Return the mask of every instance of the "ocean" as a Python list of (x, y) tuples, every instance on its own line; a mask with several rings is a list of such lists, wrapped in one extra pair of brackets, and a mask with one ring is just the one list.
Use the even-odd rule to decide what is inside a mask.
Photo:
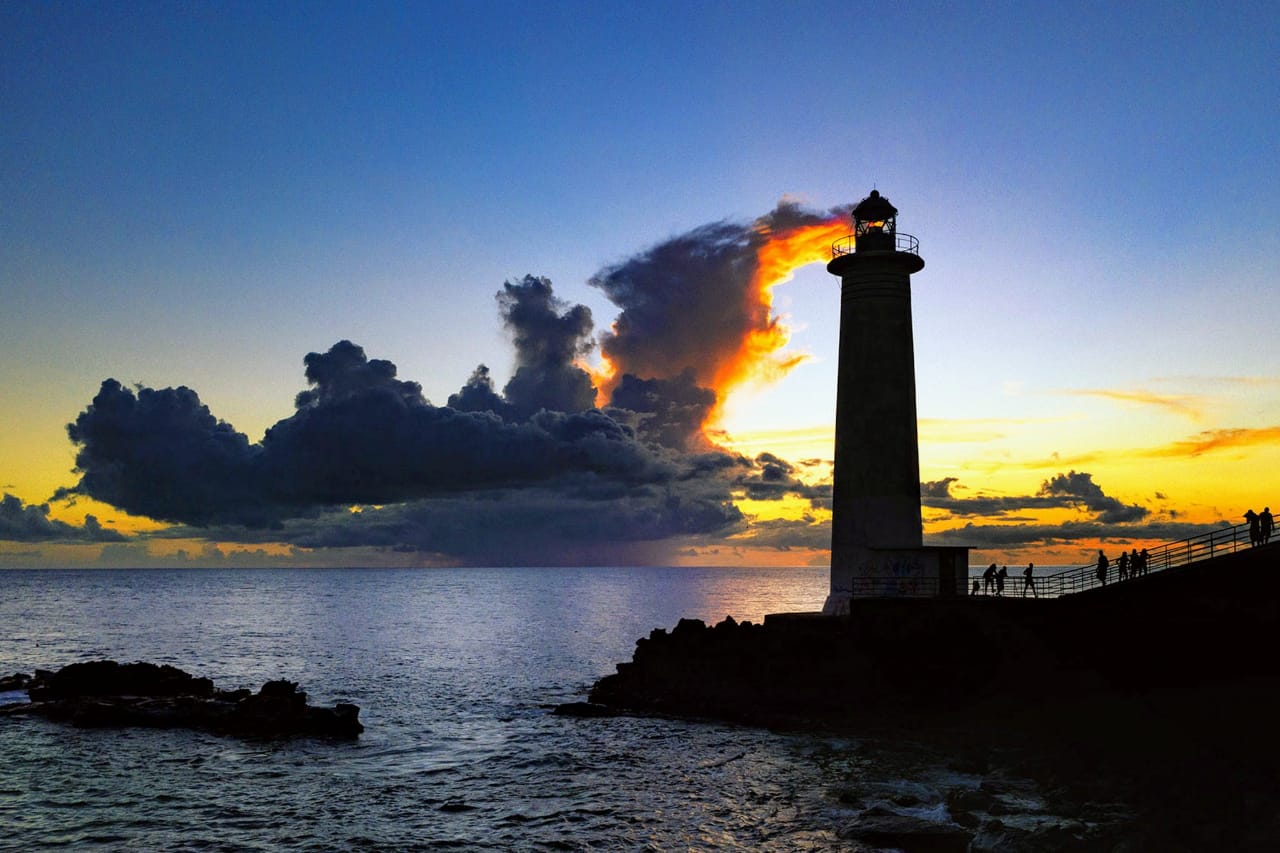
[[(0, 850), (491, 850), (852, 849), (837, 833), (851, 818), (880, 805), (922, 820), (948, 821), (943, 792), (983, 786), (983, 779), (912, 743), (776, 732), (716, 723), (633, 717), (582, 719), (553, 716), (555, 704), (584, 699), (590, 684), (630, 657), (637, 639), (684, 618), (761, 620), (767, 612), (819, 610), (828, 588), (826, 568), (556, 568), (353, 570), (122, 570), (0, 571), (0, 673), (25, 672), (99, 658), (171, 664), (230, 690), (280, 678), (299, 682), (314, 704), (359, 704), (366, 731), (354, 742), (248, 740), (177, 730), (83, 730), (32, 718), (0, 718)], [(1045, 820), (1032, 783), (1020, 787), (1022, 806), (1006, 802), (1005, 822)]]

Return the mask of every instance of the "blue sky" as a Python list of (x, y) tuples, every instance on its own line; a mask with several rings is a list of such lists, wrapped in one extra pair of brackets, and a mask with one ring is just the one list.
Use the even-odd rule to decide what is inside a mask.
[[(940, 478), (958, 473), (971, 489), (1030, 491), (1053, 471), (1026, 472), (1026, 483), (998, 479), (993, 463), (1171, 442), (1209, 430), (1269, 428), (1277, 396), (1271, 289), (1279, 251), (1280, 18), (1268, 3), (897, 4), (863, 8), (841, 3), (8, 4), (0, 9), (0, 339), (6, 355), (0, 363), (0, 487), (35, 505), (74, 480), (65, 430), (107, 376), (156, 388), (186, 385), (252, 441), (292, 411), (305, 355), (347, 338), (394, 364), (440, 406), (482, 361), (502, 387), (514, 364), (492, 295), (526, 273), (550, 277), (561, 299), (590, 306), (601, 331), (618, 312), (587, 280), (605, 266), (707, 222), (749, 222), (791, 197), (818, 211), (860, 199), (875, 185), (901, 209), (899, 227), (918, 236), (928, 265), (914, 285), (920, 416), (933, 422), (995, 420), (1007, 442), (975, 446), (922, 448), (923, 469)], [(836, 285), (817, 264), (774, 292), (793, 332), (792, 348), (813, 356), (782, 381), (729, 401), (728, 426), (738, 434), (830, 426), (834, 389)], [(1184, 510), (1206, 521), (1242, 496), (1204, 494), (1199, 475), (1188, 475)], [(1133, 473), (1118, 468), (1106, 485), (1144, 503)], [(1102, 411), (1121, 394), (1144, 408)]]

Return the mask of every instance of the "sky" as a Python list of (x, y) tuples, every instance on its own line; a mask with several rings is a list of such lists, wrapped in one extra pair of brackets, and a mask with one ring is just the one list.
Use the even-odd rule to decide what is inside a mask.
[(1194, 536), (1280, 499), (1280, 351), (1274, 335), (1280, 250), (1280, 20), (1269, 3), (918, 3), (859, 8), (845, 3), (15, 3), (0, 13), (0, 567), (440, 565), (826, 565), (840, 290), (823, 265), (850, 207), (875, 187), (899, 208), (898, 229), (917, 236), (926, 266), (912, 281), (925, 543), (970, 545), (971, 561), (1083, 566), (1095, 553)]

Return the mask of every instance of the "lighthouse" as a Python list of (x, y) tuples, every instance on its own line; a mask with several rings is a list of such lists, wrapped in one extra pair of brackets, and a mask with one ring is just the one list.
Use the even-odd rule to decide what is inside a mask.
[(896, 231), (897, 209), (875, 189), (852, 210), (853, 233), (833, 243), (828, 272), (840, 278), (841, 306), (836, 409), (830, 594), (823, 611), (829, 614), (847, 613), (850, 601), (859, 597), (965, 595), (967, 578), (967, 547), (923, 547), (910, 277), (925, 268), (916, 237)]

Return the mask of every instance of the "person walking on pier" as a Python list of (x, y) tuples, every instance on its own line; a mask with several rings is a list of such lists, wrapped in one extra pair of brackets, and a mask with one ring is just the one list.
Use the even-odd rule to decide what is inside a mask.
[(1146, 548), (1143, 548), (1139, 554), (1142, 573), (1143, 575), (1147, 574), (1149, 567), (1149, 553)]
[(1117, 561), (1117, 578), (1118, 582), (1125, 581), (1129, 575), (1129, 557), (1127, 552), (1122, 551)]
[(1260, 544), (1267, 544), (1273, 529), (1274, 523), (1274, 519), (1268, 507), (1264, 507), (1263, 512), (1259, 515), (1260, 535)]
[(983, 590), (984, 594), (990, 594), (994, 589), (996, 583), (997, 565), (993, 562), (984, 572), (982, 576), (983, 584)]
[(1143, 574), (1143, 568), (1138, 550), (1134, 547), (1129, 556), (1129, 566), (1130, 578), (1136, 578)]
[(1024, 580), (1024, 584), (1022, 592), (1024, 598), (1029, 588), (1034, 598), (1039, 596), (1034, 583), (1033, 570), (1034, 572), (1034, 563), (1029, 563), (1026, 569), (1023, 570)]
[(1261, 532), (1260, 516), (1250, 508), (1244, 515), (1249, 524), (1249, 534), (1251, 546), (1256, 546), (1260, 544)]
[(1104, 552), (1100, 549), (1096, 573), (1098, 579), (1104, 587), (1107, 581), (1107, 576), (1109, 565), (1109, 561)]
[(1008, 576), (1007, 566), (1002, 566), (996, 576), (997, 589), (996, 593), (999, 597), (1003, 595), (1006, 580)]

